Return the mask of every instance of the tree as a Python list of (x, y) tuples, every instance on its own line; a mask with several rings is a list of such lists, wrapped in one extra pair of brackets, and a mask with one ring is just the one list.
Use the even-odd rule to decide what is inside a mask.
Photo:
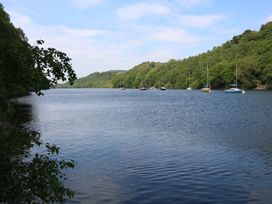
[(34, 73), (33, 72), (34, 86), (34, 90), (39, 96), (41, 93), (42, 83), (41, 83), (43, 79), (45, 78), (40, 76), (45, 75), (47, 79), (50, 87), (51, 87), (57, 84), (59, 80), (66, 81), (68, 78), (68, 80), (71, 85), (76, 78), (76, 75), (74, 71), (70, 62), (72, 60), (63, 52), (59, 51), (54, 48), (50, 48), (46, 49), (40, 46), (44, 44), (44, 40), (38, 40), (37, 45), (33, 46), (30, 47), (31, 52), (33, 61)]
[[(59, 153), (59, 148), (41, 141), (39, 132), (25, 128), (20, 121), (19, 115), (17, 111), (18, 104), (13, 103), (9, 99), (27, 94), (30, 91), (34, 91), (40, 95), (42, 88), (47, 88), (57, 83), (58, 80), (68, 80), (71, 84), (76, 77), (70, 62), (71, 59), (64, 53), (52, 48), (45, 49), (41, 47), (43, 41), (38, 41), (36, 46), (29, 45), (23, 31), (14, 27), (10, 20), (9, 16), (4, 10), (0, 3), (0, 105), (0, 203), (49, 203), (64, 202), (65, 198), (73, 196), (73, 192), (62, 184), (62, 180), (65, 175), (62, 170), (75, 167), (73, 161), (58, 160), (55, 156)], [(39, 153), (32, 155), (30, 149), (35, 146), (42, 146), (47, 149), (47, 153)], [(29, 118), (25, 116), (22, 118)]]
[(24, 95), (30, 91), (34, 91), (39, 94), (41, 94), (41, 89), (50, 87), (56, 84), (60, 80), (65, 81), (67, 78), (71, 84), (76, 79), (76, 75), (73, 69), (72, 70), (71, 59), (66, 54), (53, 48), (44, 49), (41, 45), (45, 42), (39, 39), (36, 46), (32, 46), (27, 42), (27, 38), (24, 33), (20, 28), (15, 28), (11, 22), (8, 14), (4, 10), (3, 6), (0, 4), (0, 57), (0, 96), (9, 98)]
[(14, 97), (26, 94), (30, 87), (32, 82), (32, 60), (29, 45), (26, 40), (25, 36), (21, 29), (15, 28), (10, 21), (9, 15), (5, 12), (2, 5), (0, 3), (0, 67), (0, 98), (10, 97)]

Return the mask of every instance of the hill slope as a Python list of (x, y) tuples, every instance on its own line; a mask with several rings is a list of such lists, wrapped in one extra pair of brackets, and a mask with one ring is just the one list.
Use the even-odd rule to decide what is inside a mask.
[(125, 72), (126, 71), (115, 70), (113, 71), (109, 71), (100, 73), (98, 72), (93, 73), (85, 77), (79, 78), (81, 79), (76, 80), (72, 86), (68, 83), (60, 84), (56, 87), (59, 88), (109, 88), (113, 87), (111, 81), (114, 76)]
[(235, 81), (235, 65), (238, 64), (238, 83), (245, 88), (255, 88), (257, 85), (266, 84), (272, 89), (272, 21), (260, 27), (260, 31), (253, 31), (247, 30), (242, 34), (234, 37), (222, 45), (214, 48), (211, 50), (201, 54), (181, 60), (171, 60), (166, 63), (152, 62), (145, 62), (132, 68), (129, 71), (121, 73), (113, 73), (101, 78), (105, 73), (89, 75), (89, 77), (77, 80), (79, 81), (83, 80), (86, 86), (78, 86), (76, 81), (74, 87), (120, 87), (121, 84), (128, 88), (137, 88), (141, 86), (145, 86), (149, 87), (154, 86), (165, 86), (168, 88), (184, 88), (188, 86), (189, 72), (191, 76), (191, 84), (193, 88), (201, 88), (206, 81), (206, 66), (208, 63), (210, 70), (210, 81), (212, 88), (223, 88)]

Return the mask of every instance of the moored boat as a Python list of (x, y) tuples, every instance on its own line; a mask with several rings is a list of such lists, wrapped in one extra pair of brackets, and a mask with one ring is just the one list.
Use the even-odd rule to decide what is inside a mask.
[(188, 91), (192, 91), (190, 80), (190, 71), (189, 74), (188, 86), (186, 90)]
[(238, 88), (231, 88), (226, 90), (223, 92), (228, 93), (241, 93), (244, 91)]
[(209, 68), (207, 63), (207, 79), (206, 86), (200, 90), (203, 92), (207, 92), (210, 93), (211, 91), (209, 80)]
[(200, 90), (203, 92), (211, 92), (211, 89), (209, 87), (205, 87)]
[(167, 89), (164, 87), (162, 87), (159, 89), (165, 91)]
[(145, 87), (141, 87), (140, 90), (146, 90), (146, 88)]
[(236, 66), (236, 73), (235, 71), (236, 79), (236, 83), (234, 84), (230, 84), (231, 88), (228, 89), (223, 92), (227, 93), (235, 93), (233, 94), (238, 93), (242, 93), (243, 94), (246, 92), (243, 90), (238, 88), (237, 79), (237, 63)]

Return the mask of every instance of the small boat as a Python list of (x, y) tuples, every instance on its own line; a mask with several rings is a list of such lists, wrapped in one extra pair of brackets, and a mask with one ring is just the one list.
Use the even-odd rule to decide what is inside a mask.
[(155, 90), (157, 89), (153, 86), (153, 87), (148, 88), (151, 90)]
[(125, 90), (124, 82), (121, 83), (120, 81), (120, 87), (119, 85), (120, 89), (121, 90)]
[(238, 93), (242, 93), (243, 94), (246, 92), (243, 90), (238, 88), (237, 79), (237, 63), (236, 65), (236, 75), (235, 73), (236, 77), (236, 83), (234, 84), (230, 84), (231, 87), (232, 85), (232, 87), (224, 91), (226, 93), (235, 93), (233, 94)]
[(163, 74), (160, 81), (160, 85), (162, 85), (160, 88), (160, 90), (165, 91), (167, 89), (163, 86), (164, 84), (164, 77)]
[(161, 90), (165, 91), (167, 89), (164, 87), (160, 87), (160, 91)]
[(141, 87), (140, 90), (142, 90), (142, 91), (147, 89), (145, 87)]
[(245, 90), (242, 90), (238, 88), (231, 88), (224, 91), (226, 93), (241, 93)]
[(146, 90), (147, 90), (145, 81), (142, 81), (139, 86), (140, 86), (140, 90), (143, 90), (141, 91)]
[(209, 92), (210, 94), (211, 90), (209, 87), (205, 87), (200, 90), (203, 92)]
[(200, 90), (203, 92), (207, 92), (210, 93), (211, 91), (209, 80), (209, 72), (208, 63), (207, 66), (207, 79), (206, 86)]
[(185, 90), (189, 91), (193, 91), (192, 90), (190, 83), (190, 71), (189, 73), (189, 77), (188, 84), (188, 88)]

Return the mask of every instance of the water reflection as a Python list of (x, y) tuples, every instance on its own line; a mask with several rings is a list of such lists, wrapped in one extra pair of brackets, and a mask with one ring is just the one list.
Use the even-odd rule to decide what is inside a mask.
[[(72, 161), (59, 160), (56, 156), (60, 150), (57, 146), (42, 142), (40, 138), (40, 133), (35, 130), (25, 127), (24, 124), (28, 123), (31, 119), (31, 105), (14, 102), (2, 103), (0, 114), (0, 198), (0, 202), (17, 203), (64, 202), (65, 198), (73, 196), (73, 192), (62, 184), (62, 180), (67, 177), (62, 171), (63, 169), (72, 168), (74, 167), (74, 162)], [(43, 153), (32, 153), (32, 147), (38, 147), (47, 150)]]

